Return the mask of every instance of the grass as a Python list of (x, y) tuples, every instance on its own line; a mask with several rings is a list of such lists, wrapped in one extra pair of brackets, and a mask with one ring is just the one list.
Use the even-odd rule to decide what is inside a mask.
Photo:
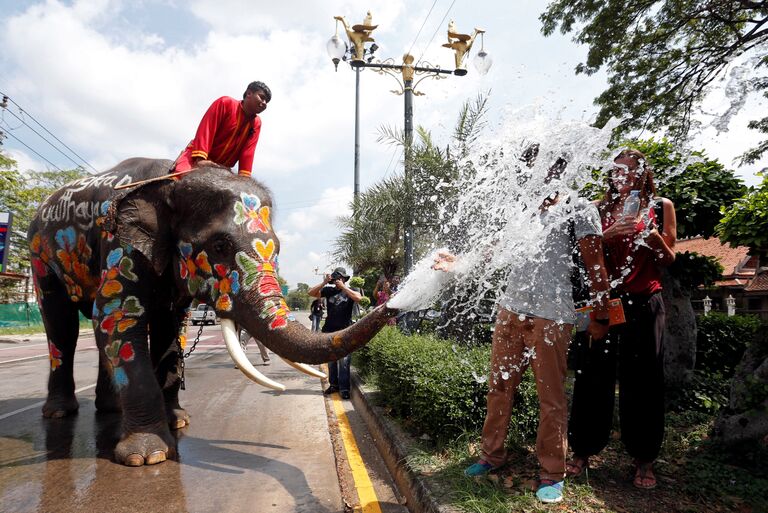
[[(566, 481), (563, 503), (546, 505), (539, 503), (535, 496), (539, 466), (534, 450), (534, 440), (525, 446), (509, 444), (509, 461), (502, 469), (484, 477), (471, 479), (464, 476), (463, 470), (478, 459), (480, 446), (480, 433), (466, 433), (441, 447), (414, 437), (411, 451), (406, 460), (407, 465), (429, 483), (440, 502), (460, 511), (472, 513), (544, 512), (613, 513), (667, 512), (672, 513), (713, 513), (730, 512), (749, 513), (768, 512), (768, 472), (764, 466), (768, 458), (768, 449), (751, 450), (743, 453), (730, 452), (716, 446), (709, 440), (708, 434), (714, 421), (714, 416), (691, 412), (668, 414), (666, 439), (655, 468), (659, 486), (652, 491), (638, 490), (632, 485), (633, 467), (630, 457), (624, 452), (618, 433), (614, 432), (608, 447), (598, 456), (590, 460), (590, 469), (581, 477)], [(407, 419), (397, 419), (402, 426), (408, 426)]]

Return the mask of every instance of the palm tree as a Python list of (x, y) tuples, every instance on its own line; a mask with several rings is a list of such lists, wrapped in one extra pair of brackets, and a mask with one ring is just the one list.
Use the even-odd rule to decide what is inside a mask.
[[(357, 273), (376, 270), (387, 276), (395, 275), (402, 267), (404, 225), (410, 214), (414, 230), (414, 249), (417, 260), (433, 244), (441, 239), (438, 223), (440, 208), (449, 209), (456, 199), (455, 183), (460, 174), (469, 170), (460, 168), (459, 160), (467, 155), (486, 123), (489, 91), (463, 103), (450, 144), (443, 150), (435, 144), (429, 131), (419, 125), (416, 129), (417, 138), (411, 146), (411, 182), (408, 188), (402, 173), (385, 178), (360, 194), (358, 201), (352, 204), (352, 215), (338, 218), (340, 233), (334, 244), (334, 257), (349, 263)], [(384, 126), (380, 130), (379, 142), (406, 148), (405, 135), (402, 130)]]

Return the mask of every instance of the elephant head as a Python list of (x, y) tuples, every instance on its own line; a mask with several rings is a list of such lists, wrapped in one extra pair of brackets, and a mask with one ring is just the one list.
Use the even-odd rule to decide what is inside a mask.
[(236, 339), (234, 325), (235, 321), (277, 354), (289, 361), (315, 364), (336, 360), (364, 345), (387, 321), (396, 312), (382, 306), (346, 330), (329, 334), (312, 332), (293, 319), (281, 293), (277, 278), (277, 261), (280, 245), (272, 224), (273, 199), (266, 187), (250, 178), (235, 176), (225, 170), (214, 168), (201, 168), (179, 180), (148, 184), (133, 190), (112, 204), (109, 223), (115, 230), (121, 244), (141, 253), (158, 275), (172, 272), (180, 297), (197, 299), (213, 306), (220, 318), (226, 344), (237, 365), (247, 376), (264, 385), (279, 389), (284, 387), (263, 376), (249, 363)]

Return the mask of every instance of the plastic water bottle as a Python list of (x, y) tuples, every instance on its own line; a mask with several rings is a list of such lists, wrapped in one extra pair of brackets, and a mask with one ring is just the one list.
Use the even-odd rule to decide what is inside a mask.
[(622, 217), (625, 219), (635, 219), (639, 213), (640, 205), (639, 190), (631, 190), (629, 196), (624, 203)]

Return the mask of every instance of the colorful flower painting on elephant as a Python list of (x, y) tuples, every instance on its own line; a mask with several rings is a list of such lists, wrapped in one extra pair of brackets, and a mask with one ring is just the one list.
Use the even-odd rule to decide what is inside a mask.
[(144, 309), (141, 305), (138, 299), (134, 296), (129, 296), (123, 300), (117, 297), (105, 305), (102, 309), (104, 316), (100, 324), (100, 328), (102, 332), (107, 334), (111, 337), (115, 332), (121, 333), (137, 324), (137, 319), (144, 313)]
[(115, 387), (118, 391), (129, 384), (128, 376), (122, 365), (125, 362), (129, 362), (133, 360), (135, 355), (132, 343), (128, 341), (115, 340), (105, 347), (105, 353), (107, 357), (108, 366), (112, 373), (113, 381)]
[(241, 201), (235, 202), (234, 206), (235, 214), (234, 222), (239, 225), (247, 222), (246, 228), (248, 232), (253, 233), (261, 232), (267, 234), (271, 230), (270, 219), (270, 208), (267, 206), (261, 206), (261, 201), (258, 196), (241, 193)]
[(230, 294), (235, 295), (240, 291), (239, 275), (238, 271), (232, 270), (221, 264), (215, 264), (214, 269), (219, 278), (214, 282), (211, 293), (212, 297), (215, 302), (215, 309), (221, 311), (231, 311), (232, 307), (232, 299)]
[(255, 281), (258, 281), (257, 288), (261, 296), (266, 297), (280, 294), (281, 292), (279, 283), (277, 279), (277, 266), (274, 259), (275, 247), (274, 239), (270, 239), (266, 242), (256, 238), (253, 242), (253, 247), (260, 261), (255, 260), (245, 253), (240, 252), (236, 255), (236, 259), (243, 272), (243, 288), (250, 289), (253, 285)]
[(100, 290), (100, 294), (105, 297), (112, 297), (122, 292), (124, 288), (119, 278), (123, 278), (135, 282), (139, 279), (133, 271), (134, 261), (125, 253), (130, 253), (130, 249), (116, 248), (109, 252), (106, 261), (106, 268), (102, 272)]
[(212, 275), (212, 268), (208, 260), (208, 254), (203, 250), (194, 257), (192, 256), (193, 248), (191, 244), (187, 242), (179, 242), (178, 247), (181, 257), (179, 264), (179, 273), (181, 278), (187, 282), (187, 286), (190, 294), (195, 295), (199, 292), (204, 292), (208, 290), (209, 284), (204, 275)]
[(64, 280), (68, 293), (73, 301), (79, 301), (84, 299), (83, 290), (89, 291), (89, 300), (95, 296), (94, 278), (90, 275), (88, 265), (93, 251), (86, 241), (85, 234), (76, 232), (75, 227), (71, 226), (56, 231), (55, 238), (58, 248), (55, 253), (61, 265)]

